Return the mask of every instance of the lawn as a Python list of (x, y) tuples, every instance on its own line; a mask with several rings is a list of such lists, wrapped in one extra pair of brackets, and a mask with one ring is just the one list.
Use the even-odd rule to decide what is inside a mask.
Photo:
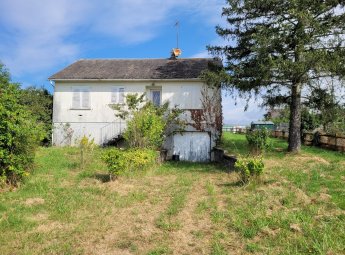
[[(266, 168), (261, 183), (251, 183), (245, 186), (239, 185), (237, 173), (227, 172), (223, 167), (212, 164), (200, 164), (168, 162), (145, 173), (138, 173), (109, 182), (106, 168), (99, 158), (103, 149), (97, 149), (88, 156), (88, 161), (83, 171), (79, 166), (79, 153), (77, 148), (41, 148), (37, 153), (35, 169), (22, 185), (13, 191), (0, 193), (0, 254), (169, 254), (345, 254), (345, 155), (316, 148), (304, 147), (302, 153), (297, 155), (285, 153), (286, 141), (272, 139), (272, 150), (264, 155)], [(231, 154), (248, 154), (244, 135), (224, 133), (223, 145)]]

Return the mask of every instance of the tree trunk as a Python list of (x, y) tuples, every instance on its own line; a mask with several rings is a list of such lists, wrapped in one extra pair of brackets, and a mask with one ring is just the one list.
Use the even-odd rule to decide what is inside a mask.
[(291, 152), (299, 152), (301, 148), (301, 86), (302, 88), (301, 83), (297, 83), (292, 86), (291, 92), (292, 100), (290, 106), (290, 113), (289, 134), (289, 138), (288, 143), (289, 141), (288, 151)]

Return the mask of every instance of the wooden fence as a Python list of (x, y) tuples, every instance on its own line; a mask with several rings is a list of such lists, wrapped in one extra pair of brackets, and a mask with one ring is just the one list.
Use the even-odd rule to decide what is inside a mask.
[[(319, 134), (316, 140), (318, 141), (315, 141), (314, 134), (311, 132), (306, 132), (303, 134), (303, 138), (302, 140), (303, 144), (308, 146), (312, 146), (312, 145), (321, 147), (326, 149), (338, 151), (343, 152), (345, 152), (345, 135), (341, 135)], [(276, 131), (272, 131), (271, 136), (277, 138), (288, 140), (288, 131), (274, 130)], [(248, 129), (247, 128), (225, 127), (223, 129), (224, 132), (230, 132), (235, 133), (244, 134), (246, 133)]]
[[(343, 135), (318, 134), (315, 138), (315, 135), (311, 132), (305, 132), (304, 134), (303, 132), (303, 137), (302, 141), (304, 145), (310, 146), (315, 145), (313, 146), (318, 146), (326, 149), (338, 151), (343, 152), (345, 152), (345, 136)], [(275, 130), (277, 131), (272, 131), (272, 137), (280, 138), (288, 140), (288, 133), (287, 131), (283, 131)]]
[[(320, 134), (317, 138), (317, 143), (320, 147), (328, 149), (333, 150), (344, 152), (345, 152), (345, 136), (343, 135)], [(313, 145), (314, 136), (313, 133), (304, 133), (304, 137), (303, 142), (306, 145)]]

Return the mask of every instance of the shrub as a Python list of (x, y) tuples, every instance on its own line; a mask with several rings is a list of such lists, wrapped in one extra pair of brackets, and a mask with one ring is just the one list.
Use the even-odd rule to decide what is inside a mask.
[(235, 170), (239, 173), (241, 181), (244, 183), (248, 183), (252, 178), (257, 179), (258, 179), (261, 174), (262, 174), (264, 169), (264, 165), (262, 157), (241, 157), (243, 158), (238, 158), (235, 164)]
[(85, 166), (86, 160), (87, 159), (85, 154), (92, 152), (95, 146), (94, 139), (86, 136), (84, 135), (81, 139), (76, 141), (76, 145), (77, 143), (80, 150), (80, 167), (83, 171)]
[(46, 88), (27, 87), (29, 88), (21, 89), (20, 92), (19, 103), (26, 107), (26, 108), (36, 120), (37, 124), (41, 125), (43, 134), (41, 142), (42, 145), (47, 145), (51, 144), (52, 122), (53, 101), (53, 97)]
[(163, 118), (157, 112), (155, 107), (151, 103), (145, 107), (133, 113), (133, 118), (128, 121), (126, 130), (123, 135), (130, 147), (149, 148), (158, 148), (162, 145), (164, 137), (165, 122)]
[(2, 183), (6, 182), (14, 186), (23, 176), (27, 175), (29, 170), (33, 163), (35, 152), (39, 142), (45, 135), (41, 125), (37, 124), (35, 119), (27, 109), (19, 103), (20, 90), (18, 84), (10, 83), (9, 74), (0, 63), (0, 177)]
[(155, 165), (158, 157), (158, 153), (156, 151), (148, 149), (130, 149), (124, 150), (116, 148), (107, 151), (102, 157), (103, 161), (106, 163), (111, 179), (118, 177), (118, 176), (127, 174), (133, 172), (146, 170)]
[(265, 128), (263, 129), (261, 129), (251, 130), (246, 133), (246, 138), (248, 143), (252, 150), (253, 150), (256, 152), (261, 152), (269, 148), (270, 147), (269, 140), (269, 131)]
[(115, 116), (127, 121), (127, 127), (123, 135), (131, 148), (141, 148), (160, 149), (162, 146), (165, 138), (175, 132), (182, 131), (186, 123), (178, 117), (184, 111), (176, 107), (170, 108), (169, 105), (169, 101), (160, 106), (153, 105), (152, 102), (145, 100), (145, 94), (140, 95), (136, 94), (130, 94), (126, 96), (126, 105), (111, 105), (111, 108), (116, 111)]

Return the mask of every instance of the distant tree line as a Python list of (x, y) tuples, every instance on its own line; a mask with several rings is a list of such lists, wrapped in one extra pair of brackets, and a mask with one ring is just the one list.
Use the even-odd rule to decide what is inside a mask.
[(11, 81), (10, 74), (3, 64), (0, 63), (0, 187), (6, 184), (16, 185), (24, 176), (28, 174), (32, 166), (36, 150), (39, 145), (48, 145), (51, 141), (52, 117), (52, 95), (46, 89), (31, 87), (22, 90), (19, 84)]

